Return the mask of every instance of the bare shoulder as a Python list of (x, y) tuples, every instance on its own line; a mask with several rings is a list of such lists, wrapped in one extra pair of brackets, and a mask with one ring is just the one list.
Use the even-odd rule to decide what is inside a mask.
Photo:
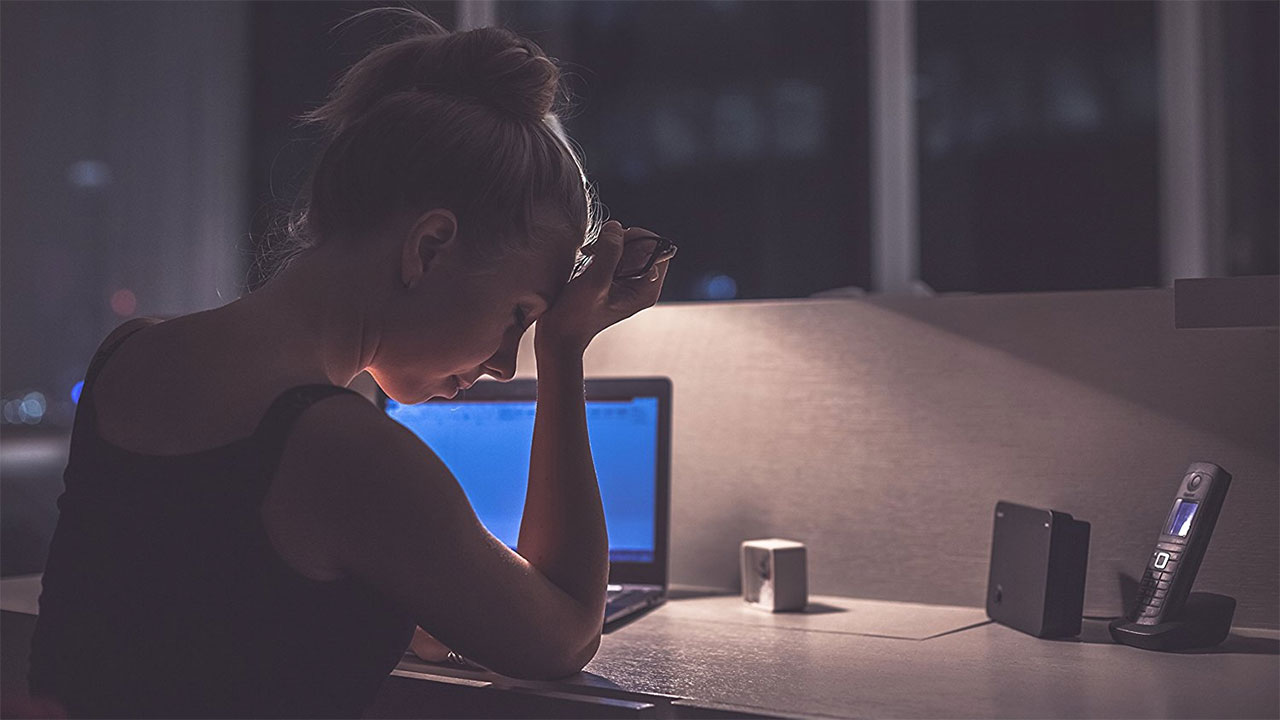
[[(359, 470), (358, 475), (366, 475), (385, 456), (406, 453), (429, 452), (424, 444), (406, 428), (393, 420), (366, 397), (353, 393), (342, 393), (315, 403), (304, 412), (293, 427), (285, 450), (286, 454), (296, 451), (312, 469), (330, 468), (337, 471)], [(338, 477), (349, 473), (333, 472), (323, 474)]]
[[(364, 509), (415, 506), (417, 510), (430, 512), (434, 508), (450, 513), (470, 508), (456, 480), (445, 465), (424, 442), (406, 428), (389, 417), (371, 401), (353, 393), (345, 393), (316, 403), (297, 420), (285, 445), (280, 466), (280, 475), (305, 481), (313, 509), (331, 533), (341, 533)], [(338, 537), (340, 544), (349, 541), (350, 537)]]
[[(122, 354), (128, 356), (132, 354), (138, 344), (136, 340), (121, 345), (122, 341), (136, 332), (144, 330), (152, 326), (160, 325), (163, 321), (159, 318), (143, 317), (132, 319), (121, 324), (111, 331), (100, 343), (94, 355), (94, 361), (100, 362), (100, 357), (105, 353), (112, 353), (112, 356)], [(110, 378), (118, 374), (120, 366), (130, 364), (115, 361), (107, 362), (105, 374)], [(141, 332), (144, 341), (149, 341), (152, 331)], [(114, 352), (119, 345), (120, 352)], [(98, 381), (98, 386), (103, 383)]]
[(108, 334), (101, 343), (98, 350), (101, 351), (109, 348), (122, 339), (136, 331), (162, 322), (162, 318), (148, 317), (141, 317), (131, 319), (118, 326)]
[(398, 461), (393, 457), (409, 451), (404, 434), (407, 430), (392, 420), (367, 398), (353, 393), (342, 393), (313, 403), (297, 418), (284, 445), (277, 473), (277, 485), (306, 483), (307, 487), (297, 487), (298, 491), (306, 493), (313, 510), (319, 510), (317, 503), (328, 500), (340, 503), (354, 491), (353, 487), (380, 473), (380, 466), (395, 465)]
[(263, 523), (280, 557), (302, 574), (316, 580), (335, 580), (353, 571), (348, 554), (360, 525), (373, 519), (365, 514), (374, 507), (420, 505), (413, 490), (445, 487), (453, 477), (433, 472), (434, 455), (416, 436), (390, 418), (365, 397), (345, 392), (314, 403), (303, 412), (291, 428), (262, 507)]

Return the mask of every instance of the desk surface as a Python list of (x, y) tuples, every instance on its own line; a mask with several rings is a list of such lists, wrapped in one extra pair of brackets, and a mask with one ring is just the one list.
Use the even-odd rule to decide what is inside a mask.
[[(737, 595), (673, 600), (649, 614), (605, 636), (597, 656), (580, 676), (557, 682), (527, 682), (432, 665), (408, 656), (396, 672), (404, 676), (443, 675), (538, 691), (573, 692), (632, 700), (647, 696), (680, 698), (695, 706), (788, 716), (882, 717), (1127, 717), (1277, 717), (1280, 713), (1280, 631), (1236, 629), (1224, 644), (1205, 653), (1153, 653), (1111, 643), (1104, 620), (1086, 620), (1081, 637), (1059, 641), (1041, 640), (985, 620), (983, 609), (930, 606), (817, 596), (810, 599), (830, 609), (812, 616), (769, 615), (745, 608)], [(941, 620), (961, 628), (917, 640), (862, 632), (936, 625)]]
[[(1102, 620), (1086, 620), (1081, 636), (1069, 640), (1045, 641), (987, 621), (982, 609), (814, 596), (807, 614), (770, 614), (745, 607), (738, 595), (676, 599), (606, 635), (595, 658), (580, 675), (557, 682), (526, 681), (425, 663), (407, 655), (394, 674), (407, 677), (629, 700), (665, 699), (699, 707), (785, 716), (973, 718), (1022, 717), (1201, 718), (1280, 716), (1280, 631), (1236, 628), (1224, 644), (1204, 652), (1156, 653), (1113, 644)], [(29, 613), (38, 590), (38, 576), (0, 581), (4, 610)]]

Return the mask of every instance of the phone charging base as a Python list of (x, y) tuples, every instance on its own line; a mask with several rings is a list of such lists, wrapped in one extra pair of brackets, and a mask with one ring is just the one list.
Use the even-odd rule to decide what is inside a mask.
[(1229, 633), (1236, 604), (1235, 598), (1212, 593), (1194, 592), (1189, 594), (1178, 618), (1154, 625), (1137, 624), (1124, 617), (1117, 618), (1109, 624), (1110, 636), (1118, 643), (1149, 650), (1162, 651), (1182, 650), (1215, 646), (1225, 640)]

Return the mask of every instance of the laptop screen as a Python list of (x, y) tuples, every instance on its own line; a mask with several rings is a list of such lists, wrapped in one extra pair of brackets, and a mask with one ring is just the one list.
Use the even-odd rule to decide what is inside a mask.
[[(387, 413), (423, 440), (449, 468), (462, 487), (482, 523), (498, 539), (514, 549), (517, 543), (525, 496), (536, 411), (536, 384), (528, 380), (527, 394), (511, 384), (483, 382), (451, 400), (437, 399), (413, 405), (402, 405), (388, 398), (384, 403)], [(588, 392), (586, 415), (590, 442), (607, 525), (611, 563), (653, 563), (660, 544), (658, 503), (666, 500), (658, 474), (665, 471), (660, 436), (665, 429), (658, 396), (596, 397)]]

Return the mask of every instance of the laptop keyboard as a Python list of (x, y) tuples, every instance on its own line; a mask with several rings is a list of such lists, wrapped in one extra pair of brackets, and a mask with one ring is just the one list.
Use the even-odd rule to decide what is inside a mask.
[(642, 596), (646, 594), (646, 590), (634, 589), (608, 589), (606, 597), (606, 601), (608, 605), (612, 605), (625, 604), (627, 600), (637, 596)]

